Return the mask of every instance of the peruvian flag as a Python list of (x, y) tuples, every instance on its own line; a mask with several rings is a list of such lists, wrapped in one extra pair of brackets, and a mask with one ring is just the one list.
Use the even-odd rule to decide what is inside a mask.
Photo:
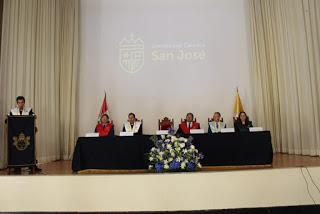
[(109, 117), (108, 108), (108, 107), (106, 99), (106, 92), (105, 92), (102, 104), (100, 110), (98, 118), (98, 121), (100, 121), (101, 116), (104, 114), (108, 114)]

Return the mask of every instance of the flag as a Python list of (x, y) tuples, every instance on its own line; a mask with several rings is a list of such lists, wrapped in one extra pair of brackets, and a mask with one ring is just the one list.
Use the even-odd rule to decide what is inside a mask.
[(106, 99), (106, 91), (105, 93), (102, 104), (100, 110), (98, 118), (98, 121), (100, 121), (101, 116), (104, 114), (108, 114), (109, 117), (108, 108), (108, 107)]
[(236, 95), (236, 99), (234, 107), (234, 110), (235, 118), (238, 118), (240, 112), (244, 111), (241, 101), (238, 89), (237, 87)]

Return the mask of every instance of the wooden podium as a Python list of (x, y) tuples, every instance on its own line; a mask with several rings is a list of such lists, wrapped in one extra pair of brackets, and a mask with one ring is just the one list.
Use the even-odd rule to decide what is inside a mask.
[(7, 120), (8, 126), (8, 156), (8, 162), (9, 174), (11, 168), (16, 168), (29, 167), (33, 173), (36, 166), (35, 147), (35, 115), (30, 116), (8, 116)]

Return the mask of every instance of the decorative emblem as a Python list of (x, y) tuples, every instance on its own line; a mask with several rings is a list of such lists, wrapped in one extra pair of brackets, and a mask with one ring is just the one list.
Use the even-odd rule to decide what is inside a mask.
[(21, 132), (18, 137), (16, 136), (13, 137), (13, 145), (18, 149), (16, 150), (23, 151), (30, 145), (30, 138), (32, 137), (28, 136), (25, 136), (25, 134)]
[(129, 40), (128, 38), (124, 38), (119, 44), (119, 61), (121, 68), (125, 71), (129, 73), (135, 73), (142, 69), (144, 65), (144, 41), (139, 38), (134, 38), (134, 34), (131, 34)]

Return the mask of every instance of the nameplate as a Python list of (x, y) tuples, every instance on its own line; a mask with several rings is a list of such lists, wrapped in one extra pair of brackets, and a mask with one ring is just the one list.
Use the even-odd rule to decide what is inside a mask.
[(258, 132), (263, 131), (263, 128), (261, 127), (251, 127), (249, 128), (250, 132)]
[(156, 133), (156, 135), (168, 135), (168, 130), (157, 130)]
[(204, 129), (190, 129), (190, 134), (204, 134)]
[(119, 136), (134, 136), (134, 132), (120, 132)]
[(86, 132), (85, 137), (99, 137), (99, 133), (87, 133)]
[(221, 128), (221, 133), (230, 133), (235, 132), (235, 129), (233, 128), (223, 128), (222, 130)]

